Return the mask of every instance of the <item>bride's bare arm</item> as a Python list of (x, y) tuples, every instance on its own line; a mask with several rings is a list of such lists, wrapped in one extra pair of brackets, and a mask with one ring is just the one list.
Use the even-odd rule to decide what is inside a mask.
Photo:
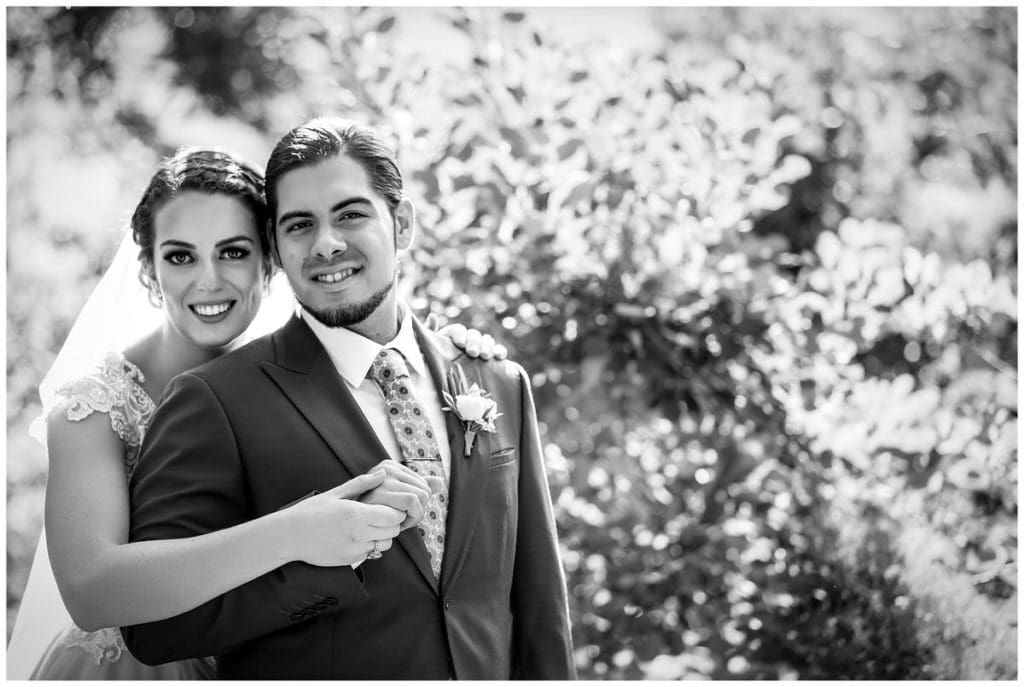
[(289, 562), (302, 561), (323, 566), (348, 565), (363, 559), (375, 540), (383, 540), (382, 550), (389, 546), (407, 513), (387, 506), (363, 504), (352, 499), (384, 482), (384, 473), (362, 475), (337, 488), (280, 511), (222, 530), (190, 538), (129, 543), (129, 492), (123, 465), (124, 445), (112, 429), (109, 416), (97, 411), (81, 421), (71, 422), (59, 407), (49, 416), (47, 441), (50, 466), (46, 495), (45, 519), (51, 564), (61, 595), (74, 622), (84, 630), (145, 623), (178, 615)]

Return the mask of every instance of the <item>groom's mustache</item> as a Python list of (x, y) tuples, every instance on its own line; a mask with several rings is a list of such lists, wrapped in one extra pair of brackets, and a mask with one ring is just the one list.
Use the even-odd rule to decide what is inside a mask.
[(303, 270), (309, 270), (331, 268), (347, 263), (354, 264), (355, 260), (355, 254), (351, 255), (347, 251), (339, 256), (337, 256), (327, 259), (317, 256), (307, 258), (303, 263)]
[(343, 253), (329, 258), (325, 258), (318, 256), (312, 256), (305, 259), (303, 263), (306, 266), (333, 266), (346, 260), (349, 256), (349, 251), (347, 250)]

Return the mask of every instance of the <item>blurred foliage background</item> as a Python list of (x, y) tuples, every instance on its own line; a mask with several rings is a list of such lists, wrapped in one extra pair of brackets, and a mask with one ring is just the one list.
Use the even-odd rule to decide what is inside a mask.
[[(7, 380), (7, 608), (13, 620), (41, 525), (46, 458), (25, 430), (38, 410), (36, 387), (106, 263), (158, 158), (184, 144), (223, 145), (262, 165), (278, 136), (310, 115), (336, 112), (378, 125), (397, 146), (423, 229), (403, 282), (414, 306), (492, 333), (532, 373), (568, 580), (579, 671), (586, 678), (889, 678), (1000, 679), (1017, 677), (1017, 16), (1015, 8), (690, 8), (542, 10), (390, 8), (13, 8), (7, 8)], [(604, 12), (606, 33), (569, 30)]]

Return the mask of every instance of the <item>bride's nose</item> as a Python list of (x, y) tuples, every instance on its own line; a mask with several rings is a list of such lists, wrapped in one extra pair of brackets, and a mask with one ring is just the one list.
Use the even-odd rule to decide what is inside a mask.
[(200, 271), (197, 278), (196, 289), (199, 291), (213, 292), (218, 290), (223, 282), (223, 276), (221, 272), (221, 268), (217, 261), (207, 261), (202, 263), (199, 266)]

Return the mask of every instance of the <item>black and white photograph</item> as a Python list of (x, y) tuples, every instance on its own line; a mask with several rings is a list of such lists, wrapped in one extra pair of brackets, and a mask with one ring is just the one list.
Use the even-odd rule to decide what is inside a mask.
[(685, 6), (569, 5), (85, 6), (6, 6), (6, 679), (12, 680), (991, 681), (1018, 679), (1018, 6)]

